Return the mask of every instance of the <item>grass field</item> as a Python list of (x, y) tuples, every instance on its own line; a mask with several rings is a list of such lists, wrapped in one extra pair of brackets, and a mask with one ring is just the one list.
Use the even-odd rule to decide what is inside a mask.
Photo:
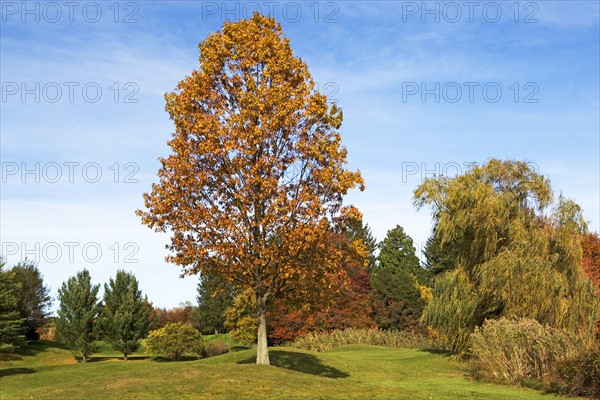
[(470, 379), (464, 366), (440, 354), (410, 349), (395, 349), (367, 346), (346, 346), (323, 354), (288, 348), (271, 348), (270, 353), (272, 366), (254, 366), (254, 350), (242, 350), (207, 359), (176, 362), (157, 362), (137, 353), (127, 363), (111, 356), (118, 356), (107, 346), (102, 345), (103, 352), (93, 357), (91, 363), (77, 364), (69, 351), (54, 342), (41, 341), (30, 346), (21, 354), (20, 359), (3, 360), (0, 370), (1, 399), (266, 399), (533, 399), (551, 399), (555, 397), (531, 390), (476, 382)]

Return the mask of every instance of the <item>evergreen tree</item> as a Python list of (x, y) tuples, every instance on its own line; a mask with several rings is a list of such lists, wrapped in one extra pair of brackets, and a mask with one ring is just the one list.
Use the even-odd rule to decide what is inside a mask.
[(146, 296), (142, 297), (142, 293), (138, 286), (138, 281), (132, 273), (119, 270), (114, 280), (110, 279), (109, 283), (104, 285), (104, 302), (101, 314), (100, 325), (104, 338), (111, 344), (114, 349), (123, 353), (124, 359), (127, 360), (128, 356), (139, 348), (141, 339), (147, 335), (149, 329), (152, 311), (152, 306), (148, 301)]
[(21, 288), (18, 292), (18, 307), (21, 317), (24, 320), (25, 334), (28, 340), (35, 340), (39, 339), (39, 335), (36, 330), (42, 327), (49, 316), (49, 308), (52, 302), (49, 293), (49, 288), (44, 285), (42, 275), (34, 262), (26, 260), (12, 267), (15, 279), (19, 283)]
[(378, 269), (371, 277), (371, 285), (372, 289), (371, 296), (373, 303), (374, 319), (381, 329), (413, 330), (417, 330), (419, 326), (419, 319), (423, 311), (425, 304), (422, 298), (419, 290), (416, 286), (416, 279), (409, 272), (402, 269), (395, 269), (389, 266), (385, 266)]
[(386, 236), (379, 245), (380, 252), (378, 258), (379, 262), (377, 268), (382, 268), (388, 266), (395, 270), (403, 270), (411, 274), (420, 282), (424, 280), (425, 271), (421, 268), (412, 239), (399, 224), (396, 227), (388, 231)]
[(396, 227), (388, 231), (386, 236), (379, 246), (380, 250), (377, 267), (371, 275), (371, 297), (373, 305), (374, 320), (382, 329), (417, 329), (424, 305), (420, 292), (416, 284), (425, 281), (425, 271), (421, 268), (412, 239), (407, 235), (402, 227), (398, 225)]
[(375, 253), (377, 249), (377, 242), (372, 233), (372, 231), (368, 224), (364, 224), (362, 219), (356, 218), (349, 218), (339, 225), (337, 230), (346, 235), (351, 239), (360, 239), (364, 245), (368, 252), (366, 270), (370, 274), (376, 267), (376, 262), (377, 258)]
[(63, 283), (58, 292), (58, 297), (60, 304), (56, 321), (57, 327), (57, 333), (60, 339), (66, 344), (71, 347), (75, 355), (82, 355), (82, 362), (86, 362), (89, 356), (97, 350), (95, 342), (95, 324), (101, 309), (97, 296), (100, 285), (92, 285), (90, 276), (88, 271), (84, 269)]
[(13, 272), (3, 270), (5, 263), (0, 259), (0, 352), (8, 352), (12, 351), (17, 347), (23, 344), (24, 340), (22, 325), (22, 319), (18, 310), (18, 293), (20, 289), (20, 284), (15, 280)]
[(448, 245), (442, 246), (441, 239), (437, 229), (434, 227), (432, 234), (427, 241), (423, 253), (426, 259), (425, 266), (426, 274), (427, 278), (431, 280), (436, 276), (443, 272), (450, 270), (454, 267), (453, 262), (456, 258), (454, 254), (456, 252), (453, 247)]
[(232, 305), (235, 294), (234, 290), (231, 284), (226, 282), (223, 278), (214, 273), (212, 274), (205, 274), (201, 275), (197, 288), (197, 296), (198, 306), (194, 316), (194, 320), (201, 329), (204, 334), (221, 333), (225, 332), (225, 310)]

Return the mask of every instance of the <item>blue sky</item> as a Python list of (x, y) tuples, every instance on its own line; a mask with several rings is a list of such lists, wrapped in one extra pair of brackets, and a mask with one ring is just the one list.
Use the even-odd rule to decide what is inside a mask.
[(10, 266), (26, 256), (36, 260), (54, 297), (61, 282), (82, 268), (89, 269), (95, 283), (105, 282), (120, 268), (134, 272), (143, 290), (157, 306), (170, 307), (195, 298), (196, 278), (179, 279), (179, 268), (164, 262), (168, 237), (143, 227), (133, 211), (143, 206), (142, 195), (156, 179), (157, 158), (170, 153), (166, 143), (174, 127), (164, 111), (164, 94), (198, 66), (198, 42), (221, 27), (223, 20), (244, 18), (257, 8), (279, 20), (296, 54), (304, 60), (322, 91), (334, 98), (344, 110), (343, 139), (348, 149), (349, 167), (362, 171), (368, 189), (348, 195), (347, 202), (357, 205), (379, 240), (398, 223), (404, 227), (419, 248), (429, 234), (431, 223), (428, 210), (414, 210), (411, 193), (427, 175), (463, 173), (468, 163), (482, 163), (491, 157), (525, 160), (550, 179), (556, 192), (574, 199), (582, 206), (591, 230), (600, 230), (599, 3), (595, 1), (477, 2), (312, 1), (304, 2), (180, 2), (172, 1), (86, 2), (38, 2), (2, 1), (0, 29), (2, 190), (1, 195), (0, 249)]

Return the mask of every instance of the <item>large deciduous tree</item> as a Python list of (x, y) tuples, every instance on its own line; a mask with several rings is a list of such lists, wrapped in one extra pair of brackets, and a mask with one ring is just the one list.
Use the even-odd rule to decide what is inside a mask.
[(122, 270), (118, 270), (114, 279), (110, 279), (108, 284), (104, 284), (104, 302), (100, 318), (100, 324), (104, 338), (111, 344), (114, 349), (121, 352), (126, 362), (128, 355), (140, 348), (140, 340), (147, 335), (151, 322), (150, 318), (153, 309), (146, 296), (143, 297), (137, 280), (133, 274)]
[(44, 285), (42, 275), (34, 262), (26, 260), (12, 267), (12, 271), (14, 275), (14, 279), (19, 283), (21, 288), (18, 292), (18, 306), (25, 328), (25, 335), (30, 340), (36, 340), (40, 337), (36, 330), (42, 328), (50, 314), (49, 309), (52, 302), (49, 293), (49, 288)]
[(415, 204), (419, 207), (432, 205), (437, 245), (440, 249), (453, 248), (444, 270), (434, 278), (433, 297), (424, 311), (424, 322), (447, 335), (453, 350), (463, 351), (468, 348), (471, 333), (487, 319), (508, 318), (529, 318), (552, 327), (567, 330), (591, 341), (600, 307), (591, 282), (583, 275), (581, 238), (587, 229), (580, 207), (572, 201), (560, 197), (551, 215), (547, 217), (544, 212), (552, 203), (553, 195), (549, 180), (531, 169), (525, 162), (490, 159), (485, 165), (472, 168), (463, 175), (454, 178), (442, 177), (428, 179), (415, 190)]
[(97, 319), (101, 310), (101, 306), (97, 296), (100, 285), (92, 285), (90, 276), (88, 271), (84, 269), (63, 283), (58, 292), (58, 297), (60, 304), (56, 321), (58, 338), (73, 349), (74, 355), (82, 355), (82, 362), (86, 362), (89, 356), (98, 349), (95, 343), (96, 337), (96, 327)]
[(158, 171), (159, 181), (145, 197), (146, 211), (138, 211), (143, 223), (159, 231), (172, 233), (169, 261), (181, 266), (185, 275), (216, 272), (241, 288), (251, 288), (256, 296), (258, 325), (257, 364), (268, 364), (266, 318), (267, 306), (273, 298), (295, 288), (302, 290), (301, 284), (326, 285), (326, 269), (339, 268), (339, 264), (325, 261), (330, 255), (323, 239), (327, 232), (330, 217), (346, 211), (342, 206), (342, 198), (348, 190), (363, 184), (360, 173), (345, 169), (346, 155), (338, 130), (342, 121), (342, 111), (334, 104), (329, 106), (326, 96), (314, 91), (314, 84), (305, 62), (294, 56), (288, 39), (284, 37), (280, 26), (274, 19), (255, 14), (252, 18), (233, 23), (226, 22), (220, 31), (210, 35), (200, 45), (200, 67), (178, 84), (176, 92), (166, 94), (166, 109), (174, 121), (175, 133), (168, 143), (173, 152), (168, 158), (161, 158), (162, 168)]

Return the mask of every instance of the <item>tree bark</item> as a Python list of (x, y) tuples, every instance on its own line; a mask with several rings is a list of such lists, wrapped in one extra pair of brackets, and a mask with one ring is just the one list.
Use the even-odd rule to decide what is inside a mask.
[(267, 337), (266, 314), (266, 302), (264, 296), (257, 295), (257, 311), (258, 323), (257, 346), (257, 356), (256, 363), (262, 365), (270, 365), (270, 363), (267, 345)]

